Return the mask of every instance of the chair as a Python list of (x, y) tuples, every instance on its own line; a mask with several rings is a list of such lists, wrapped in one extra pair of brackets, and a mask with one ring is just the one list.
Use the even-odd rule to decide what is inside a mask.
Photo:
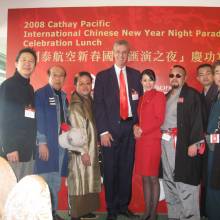
[(52, 212), (50, 195), (49, 188), (47, 184), (43, 178), (37, 175), (28, 175), (21, 179), (12, 190), (9, 194), (7, 200), (5, 204), (3, 216), (3, 220), (52, 220)]

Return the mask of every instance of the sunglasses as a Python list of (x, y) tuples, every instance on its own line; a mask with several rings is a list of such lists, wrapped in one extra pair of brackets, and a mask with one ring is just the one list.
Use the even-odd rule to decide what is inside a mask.
[(177, 78), (181, 78), (183, 76), (180, 74), (175, 74), (177, 75), (173, 74), (169, 74), (169, 78), (175, 78), (173, 77)]

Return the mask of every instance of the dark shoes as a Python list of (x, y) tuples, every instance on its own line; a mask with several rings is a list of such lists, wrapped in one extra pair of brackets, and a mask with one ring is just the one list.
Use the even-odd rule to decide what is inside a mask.
[(53, 220), (64, 220), (64, 219), (60, 217), (56, 212), (54, 215), (53, 213)]
[(149, 216), (146, 216), (142, 219), (145, 220), (149, 220), (151, 217), (151, 215), (147, 215)]
[(106, 220), (116, 220), (117, 219), (117, 215), (115, 214), (108, 213)]
[(96, 215), (92, 213), (88, 213), (88, 214), (78, 217), (71, 217), (71, 220), (75, 220), (86, 219), (95, 219), (98, 217)]
[(118, 212), (120, 213), (118, 214), (126, 217), (130, 219), (137, 219), (140, 217), (129, 210), (127, 210), (125, 211)]
[(95, 219), (98, 217), (96, 215), (92, 213), (88, 213), (88, 214), (81, 216), (80, 219)]

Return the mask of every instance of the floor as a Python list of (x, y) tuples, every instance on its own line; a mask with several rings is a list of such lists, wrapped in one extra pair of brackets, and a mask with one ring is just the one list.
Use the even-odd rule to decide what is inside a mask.
[[(106, 216), (106, 213), (97, 213), (96, 212), (97, 216), (96, 220), (105, 220)], [(70, 220), (70, 217), (69, 217), (67, 212), (62, 211), (62, 212), (60, 211), (59, 213), (61, 217), (62, 217), (66, 220)], [(157, 220), (165, 220), (169, 219), (167, 217), (167, 215), (161, 214), (160, 216), (159, 214)], [(128, 220), (128, 218), (122, 216), (118, 216), (117, 220)], [(205, 220), (205, 218), (201, 218), (201, 220)]]

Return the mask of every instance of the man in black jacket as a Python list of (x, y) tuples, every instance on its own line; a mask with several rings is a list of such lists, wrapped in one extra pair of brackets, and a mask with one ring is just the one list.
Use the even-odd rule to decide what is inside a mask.
[(35, 148), (36, 136), (35, 114), (34, 103), (34, 90), (30, 82), (30, 77), (34, 70), (36, 65), (37, 59), (36, 53), (33, 49), (29, 48), (25, 48), (20, 50), (16, 58), (16, 64), (15, 62), (16, 69), (14, 75), (3, 82), (0, 87), (0, 155), (6, 158), (9, 162), (11, 166), (14, 171), (17, 178), (19, 180), (26, 175), (32, 174), (33, 168), (33, 152)]
[[(202, 107), (203, 122), (204, 132), (207, 133), (207, 130), (208, 120), (212, 104), (214, 103), (218, 92), (218, 88), (216, 84), (214, 82), (214, 77), (212, 68), (211, 64), (204, 63), (204, 64), (199, 65), (197, 68), (197, 79), (202, 86), (203, 86), (203, 89), (201, 93)], [(201, 217), (206, 217), (205, 205), (206, 195), (206, 184), (207, 164), (207, 145), (206, 147), (206, 152), (203, 159), (202, 166), (202, 173), (203, 173), (201, 185), (200, 206), (200, 213)]]
[(169, 75), (170, 83), (172, 90), (168, 93), (165, 118), (164, 123), (162, 126), (162, 153), (163, 175), (163, 183), (168, 209), (168, 219), (179, 219), (200, 220), (199, 205), (199, 187), (201, 175), (201, 159), (199, 153), (201, 150), (200, 146), (204, 141), (202, 119), (201, 103), (200, 94), (194, 89), (190, 87), (185, 83), (186, 77), (186, 72), (185, 68), (179, 65), (175, 65), (172, 69)]

